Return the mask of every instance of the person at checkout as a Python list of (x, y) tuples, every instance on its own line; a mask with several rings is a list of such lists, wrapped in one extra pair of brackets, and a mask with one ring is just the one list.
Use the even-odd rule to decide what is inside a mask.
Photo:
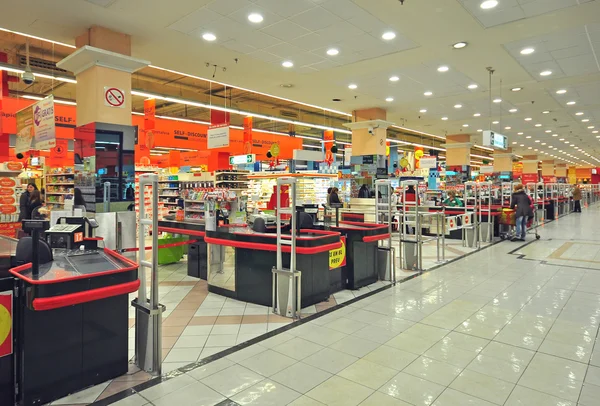
[(448, 196), (444, 202), (443, 202), (445, 206), (452, 207), (463, 207), (463, 203), (458, 197), (457, 199), (456, 192), (452, 190), (448, 192)]

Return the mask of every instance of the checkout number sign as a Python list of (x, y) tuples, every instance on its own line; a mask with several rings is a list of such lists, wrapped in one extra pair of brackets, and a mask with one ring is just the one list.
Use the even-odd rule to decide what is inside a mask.
[(0, 294), (0, 358), (12, 354), (13, 350), (12, 327), (12, 319), (13, 311), (12, 307), (13, 299), (12, 292), (4, 292)]
[(340, 240), (342, 245), (339, 249), (331, 250), (329, 252), (329, 268), (330, 270), (339, 268), (346, 265), (346, 237), (341, 235)]

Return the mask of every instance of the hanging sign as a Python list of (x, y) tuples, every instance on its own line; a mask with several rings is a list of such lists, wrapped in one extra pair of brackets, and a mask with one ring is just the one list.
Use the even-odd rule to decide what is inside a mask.
[(15, 154), (28, 152), (31, 148), (31, 145), (33, 137), (33, 111), (30, 105), (24, 109), (20, 110), (16, 112), (16, 141)]
[(55, 125), (54, 102), (53, 96), (51, 95), (36, 103), (32, 106), (33, 112), (33, 129), (35, 140), (35, 148), (38, 150), (44, 150), (56, 147), (56, 132)]
[(13, 350), (13, 336), (12, 338), (13, 330), (13, 310), (12, 306), (13, 300), (12, 292), (1, 292), (0, 295), (0, 358), (12, 354)]
[(156, 122), (155, 118), (156, 110), (156, 99), (145, 99), (144, 102), (144, 130), (154, 130)]
[(419, 169), (436, 169), (437, 167), (437, 158), (434, 156), (422, 156), (420, 159)]
[(124, 108), (125, 100), (125, 94), (123, 90), (118, 88), (112, 87), (104, 87), (104, 104), (109, 107)]
[(486, 165), (488, 166), (481, 166), (480, 169), (480, 174), (490, 174), (494, 172), (494, 166), (490, 165)]
[(229, 156), (229, 161), (230, 165), (238, 165), (251, 164), (255, 163), (256, 159), (256, 155), (254, 154), (247, 154), (245, 155)]
[(230, 143), (230, 128), (228, 123), (218, 125), (210, 126), (207, 132), (207, 149), (213, 149), (218, 148), (229, 147)]

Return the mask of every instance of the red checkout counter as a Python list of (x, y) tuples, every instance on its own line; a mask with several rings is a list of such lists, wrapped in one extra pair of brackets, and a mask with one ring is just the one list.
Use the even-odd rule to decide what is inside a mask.
[[(0, 274), (0, 307), (12, 307), (9, 312), (11, 324), (9, 341), (12, 345), (9, 356), (0, 345), (0, 405), (16, 404), (24, 406), (46, 404), (85, 388), (125, 374), (128, 369), (128, 351), (129, 305), (128, 294), (137, 290), (139, 285), (137, 264), (111, 250), (97, 248), (98, 239), (87, 239), (78, 244), (80, 249), (54, 249), (52, 261), (39, 264), (38, 272), (33, 272), (32, 264), (28, 263), (9, 269), (7, 274)], [(6, 375), (6, 367), (10, 365), (10, 377)]]
[[(377, 281), (377, 253), (378, 241), (389, 238), (387, 225), (346, 221), (336, 225), (316, 222), (313, 229), (301, 231), (297, 239), (297, 267), (302, 273), (302, 307), (318, 303), (328, 298), (330, 294), (345, 289), (357, 289)], [(216, 231), (204, 231), (204, 225), (200, 223), (169, 221), (159, 221), (159, 231), (189, 235), (202, 240), (199, 244), (202, 258), (199, 262), (204, 269), (210, 291), (249, 302), (271, 306), (272, 269), (276, 264), (276, 235), (272, 233), (257, 233), (246, 227), (223, 227)], [(330, 268), (329, 258), (330, 253), (342, 247), (342, 241), (345, 253), (345, 266)], [(284, 267), (289, 265), (289, 247), (284, 246)], [(197, 261), (188, 256), (188, 271), (190, 261)]]

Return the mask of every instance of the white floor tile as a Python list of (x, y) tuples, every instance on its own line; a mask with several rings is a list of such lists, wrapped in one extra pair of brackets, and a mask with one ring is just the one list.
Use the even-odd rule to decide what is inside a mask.
[(515, 385), (509, 382), (498, 379), (491, 376), (468, 370), (465, 370), (451, 383), (450, 388), (490, 402), (502, 405), (509, 396)]
[(224, 396), (206, 386), (200, 382), (196, 382), (157, 399), (151, 402), (156, 406), (188, 405), (193, 406), (206, 406), (213, 405), (226, 399)]
[(378, 389), (398, 373), (396, 370), (362, 359), (360, 359), (337, 374), (339, 376), (375, 390)]
[(330, 373), (304, 363), (298, 362), (271, 376), (272, 380), (280, 383), (300, 393), (305, 393), (311, 390), (332, 376)]
[(242, 391), (263, 380), (264, 377), (240, 365), (234, 365), (200, 380), (201, 382), (225, 396), (229, 398)]
[(535, 405), (554, 406), (576, 406), (576, 403), (555, 397), (548, 394), (517, 385), (514, 389), (504, 406), (531, 406)]
[(197, 380), (200, 380), (229, 367), (235, 364), (234, 362), (226, 358), (222, 358), (215, 361), (208, 363), (197, 368), (186, 374)]
[(398, 371), (403, 370), (408, 365), (418, 358), (418, 355), (392, 347), (386, 346), (382, 346), (366, 355), (363, 359), (373, 362), (386, 367), (394, 369)]
[(298, 398), (301, 394), (277, 382), (270, 380), (266, 380), (256, 384), (240, 393), (232, 397), (232, 400), (243, 406), (250, 405), (275, 406), (286, 405)]
[(270, 349), (265, 350), (244, 360), (239, 362), (239, 364), (266, 377), (269, 377), (286, 368), (296, 363), (297, 361), (287, 356)]
[(333, 374), (337, 374), (342, 370), (358, 360), (358, 358), (330, 348), (326, 348), (304, 359), (303, 362)]
[(111, 382), (106, 382), (101, 384), (91, 387), (53, 402), (52, 405), (69, 405), (81, 403), (91, 403), (95, 401)]
[(435, 360), (434, 359), (422, 356), (418, 358), (402, 371), (408, 374), (436, 383), (440, 385), (447, 386), (459, 375), (462, 370), (462, 368), (443, 362)]
[(202, 348), (172, 348), (169, 352), (164, 361), (165, 363), (178, 362), (187, 362), (189, 363), (197, 361), (202, 351)]
[(440, 394), (444, 391), (445, 387), (423, 379), (401, 372), (380, 388), (380, 392), (394, 397), (416, 406), (422, 406), (431, 405)]
[(308, 396), (329, 406), (351, 406), (358, 405), (374, 392), (373, 390), (343, 378), (336, 376), (334, 376), (329, 379), (307, 393)]
[(320, 345), (304, 339), (299, 337), (295, 337), (285, 342), (272, 348), (276, 351), (297, 360), (301, 360), (323, 349), (324, 347)]

